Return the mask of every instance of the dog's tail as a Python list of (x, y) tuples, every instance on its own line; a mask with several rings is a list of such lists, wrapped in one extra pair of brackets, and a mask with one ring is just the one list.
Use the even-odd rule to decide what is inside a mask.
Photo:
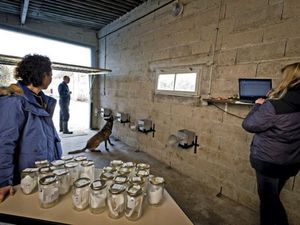
[(85, 148), (78, 150), (76, 150), (68, 152), (68, 154), (77, 154), (85, 151), (86, 150), (86, 146)]

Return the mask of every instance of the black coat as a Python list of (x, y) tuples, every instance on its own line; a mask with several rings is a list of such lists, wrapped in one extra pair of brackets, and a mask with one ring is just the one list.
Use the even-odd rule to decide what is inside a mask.
[(298, 85), (290, 89), (284, 97), (278, 100), (270, 100), (261, 105), (256, 103), (243, 122), (242, 126), (247, 132), (255, 133), (251, 145), (251, 152), (250, 157), (252, 166), (263, 174), (270, 175), (294, 175), (300, 169), (300, 85)]

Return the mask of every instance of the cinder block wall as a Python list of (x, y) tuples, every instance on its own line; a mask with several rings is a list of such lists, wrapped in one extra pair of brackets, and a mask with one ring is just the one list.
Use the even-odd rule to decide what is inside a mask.
[[(252, 136), (241, 128), (242, 119), (226, 113), (212, 105), (202, 106), (200, 98), (190, 98), (155, 95), (155, 70), (161, 67), (173, 67), (198, 65), (202, 67), (200, 92), (203, 97), (229, 97), (238, 92), (238, 77), (272, 78), (275, 86), (280, 79), (280, 68), (289, 63), (300, 61), (300, 19), (299, 14), (300, 0), (181, 0), (184, 4), (184, 11), (181, 16), (173, 17), (171, 13), (172, 3), (132, 23), (132, 21), (162, 5), (168, 1), (150, 1), (118, 20), (99, 31), (100, 59), (100, 66), (112, 69), (112, 73), (99, 79), (100, 106), (111, 108), (115, 112), (125, 112), (130, 114), (131, 120), (136, 123), (138, 119), (149, 118), (156, 124), (155, 138), (150, 134), (146, 135), (129, 129), (128, 125), (115, 123), (113, 134), (129, 145), (146, 152), (183, 173), (200, 181), (214, 190), (216, 195), (222, 186), (223, 194), (244, 205), (258, 210), (258, 201), (254, 172), (249, 163), (249, 148)], [(300, 180), (298, 176), (295, 180), (291, 179), (284, 188), (282, 198), (287, 210), (292, 224), (299, 224), (300, 218)], [(168, 136), (183, 128), (195, 131), (198, 136), (200, 147), (195, 155), (192, 149), (185, 150), (167, 146)], [(243, 118), (249, 112), (249, 106), (228, 105), (227, 111)], [(219, 107), (224, 109), (225, 105), (220, 104)]]

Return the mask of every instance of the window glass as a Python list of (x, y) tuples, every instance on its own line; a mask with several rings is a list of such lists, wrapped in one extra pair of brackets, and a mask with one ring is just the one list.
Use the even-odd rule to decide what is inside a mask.
[(176, 73), (175, 91), (182, 91), (191, 92), (195, 92), (196, 88), (196, 82), (197, 74), (195, 73), (178, 73), (177, 75)]
[(174, 90), (175, 74), (160, 74), (158, 78), (157, 89), (160, 90), (172, 90), (170, 91)]

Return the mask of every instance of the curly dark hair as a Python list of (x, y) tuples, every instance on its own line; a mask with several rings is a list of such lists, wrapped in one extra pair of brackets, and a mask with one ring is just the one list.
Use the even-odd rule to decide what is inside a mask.
[(22, 60), (18, 63), (16, 69), (15, 67), (15, 72), (14, 77), (25, 85), (30, 85), (31, 83), (34, 87), (38, 87), (42, 85), (42, 81), (45, 75), (50, 73), (52, 71), (50, 59), (46, 56), (44, 56), (36, 54), (30, 55), (32, 54), (27, 54), (29, 55), (24, 56)]

